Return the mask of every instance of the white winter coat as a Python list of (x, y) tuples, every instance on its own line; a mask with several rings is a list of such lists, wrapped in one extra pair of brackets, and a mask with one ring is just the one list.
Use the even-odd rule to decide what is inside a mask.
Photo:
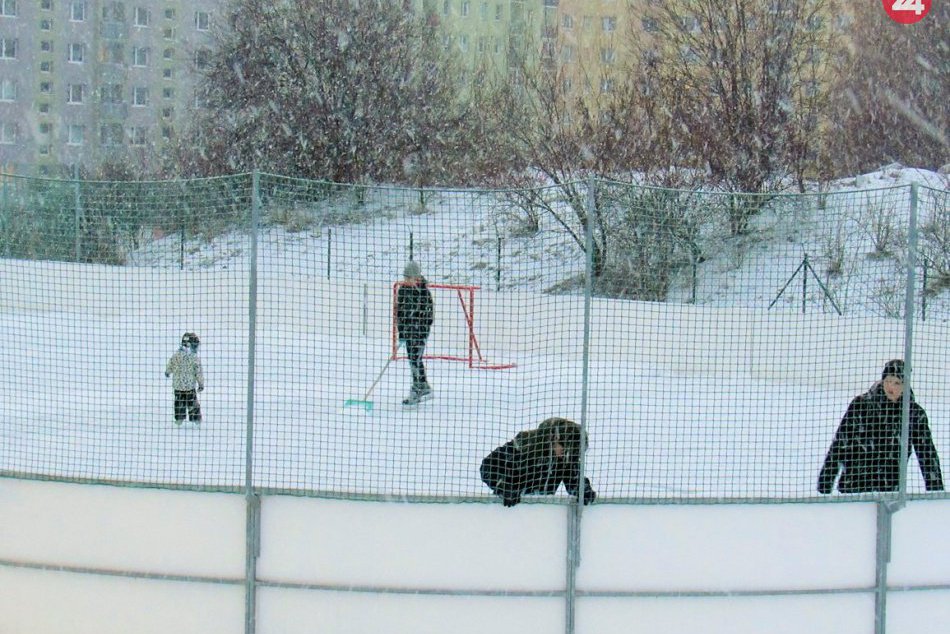
[(189, 391), (198, 388), (203, 390), (204, 384), (203, 370), (200, 360), (197, 355), (186, 348), (181, 348), (170, 357), (166, 367), (166, 376), (171, 376), (173, 380), (173, 390), (178, 391)]

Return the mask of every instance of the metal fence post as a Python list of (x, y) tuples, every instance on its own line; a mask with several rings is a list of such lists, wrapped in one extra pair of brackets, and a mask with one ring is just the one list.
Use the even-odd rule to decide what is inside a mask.
[(74, 221), (75, 229), (74, 242), (75, 262), (81, 262), (81, 233), (82, 213), (78, 167), (74, 167)]
[[(596, 203), (594, 176), (588, 178), (587, 193), (587, 207), (585, 233), (585, 247), (586, 253), (585, 264), (584, 321), (580, 422), (582, 439), (586, 436), (586, 424), (588, 404), (591, 327), (591, 309), (594, 271), (593, 254), (593, 221)], [(582, 441), (582, 447), (579, 458), (579, 474), (577, 488), (577, 495), (568, 509), (567, 562), (567, 578), (565, 598), (566, 606), (566, 634), (574, 634), (576, 613), (576, 593), (577, 571), (580, 564), (580, 542), (581, 522), (584, 505), (585, 487), (586, 444)]]
[(887, 502), (877, 502), (876, 578), (875, 583), (875, 634), (885, 634), (886, 628), (887, 580), (887, 567), (890, 560), (892, 515), (893, 511), (891, 505)]
[(906, 271), (905, 306), (904, 377), (904, 389), (902, 403), (899, 472), (899, 504), (901, 508), (906, 502), (907, 472), (907, 461), (909, 437), (910, 395), (912, 386), (913, 370), (913, 326), (915, 314), (915, 291), (916, 257), (918, 237), (917, 233), (918, 189), (917, 183), (912, 183), (910, 189), (910, 209)]
[(254, 408), (256, 325), (257, 267), (258, 235), (261, 215), (259, 191), (259, 172), (255, 169), (252, 174), (251, 213), (249, 232), (250, 242), (248, 302), (248, 337), (246, 427), (245, 478), (246, 518), (245, 617), (245, 634), (254, 634), (256, 630), (256, 568), (260, 547), (260, 498), (254, 492), (253, 472)]

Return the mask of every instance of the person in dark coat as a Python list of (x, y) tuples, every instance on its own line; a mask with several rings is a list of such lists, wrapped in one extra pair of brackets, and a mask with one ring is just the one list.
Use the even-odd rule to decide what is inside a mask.
[[(581, 452), (587, 449), (587, 436), (578, 424), (567, 419), (554, 417), (544, 420), (538, 428), (518, 433), (514, 439), (495, 449), (482, 461), (480, 469), (481, 478), (494, 494), (502, 498), (505, 507), (510, 507), (519, 503), (524, 494), (554, 495), (562, 483), (569, 494), (578, 496)], [(589, 479), (584, 477), (583, 500), (585, 505), (594, 501), (596, 496)]]
[[(820, 494), (830, 494), (839, 473), (838, 492), (846, 493), (889, 492), (898, 490), (904, 366), (902, 359), (888, 361), (882, 372), (882, 379), (867, 392), (852, 400), (838, 428), (819, 475), (817, 489)], [(908, 453), (904, 459), (909, 459), (910, 451), (915, 451), (927, 491), (942, 491), (944, 487), (938, 455), (934, 445), (925, 410), (915, 401), (913, 393), (909, 391), (910, 404)]]
[(405, 345), (412, 375), (412, 382), (409, 396), (403, 401), (403, 405), (414, 405), (432, 396), (432, 389), (427, 380), (426, 371), (423, 359), (423, 355), (434, 319), (433, 299), (419, 265), (411, 259), (404, 267), (404, 282), (398, 287), (396, 303), (396, 322), (398, 339)]

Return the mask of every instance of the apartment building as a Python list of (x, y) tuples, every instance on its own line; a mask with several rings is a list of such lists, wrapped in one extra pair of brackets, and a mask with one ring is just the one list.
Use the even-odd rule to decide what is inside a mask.
[(615, 88), (617, 80), (616, 73), (622, 72), (623, 61), (631, 54), (630, 38), (641, 30), (640, 25), (631, 22), (637, 14), (632, 8), (637, 4), (628, 0), (553, 0), (558, 7), (556, 60), (563, 72), (566, 92), (573, 95), (593, 97), (601, 93), (609, 93)]
[(558, 70), (563, 78), (565, 91), (573, 97), (593, 97), (613, 89), (616, 83), (615, 73), (621, 72), (623, 57), (630, 54), (629, 45), (631, 34), (643, 31), (636, 8), (641, 0), (415, 0), (414, 9), (428, 11), (443, 30), (442, 36), (447, 46), (454, 48), (466, 69), (488, 69), (511, 81), (518, 81), (518, 74), (544, 68)]
[(78, 166), (93, 167), (106, 160), (146, 162), (186, 127), (188, 114), (196, 103), (195, 71), (206, 63), (213, 43), (213, 28), (225, 18), (220, 0), (0, 0), (0, 170), (6, 173), (69, 176)]

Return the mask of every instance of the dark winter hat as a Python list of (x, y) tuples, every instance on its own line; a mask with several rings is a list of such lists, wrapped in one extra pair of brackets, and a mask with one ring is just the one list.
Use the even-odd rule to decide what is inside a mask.
[(904, 362), (900, 359), (895, 359), (887, 362), (884, 367), (882, 373), (882, 380), (888, 376), (894, 376), (902, 380), (904, 379)]
[(562, 445), (566, 449), (568, 453), (577, 456), (582, 449), (586, 451), (587, 445), (587, 434), (582, 432), (580, 425), (571, 420), (558, 417), (554, 417), (545, 420), (540, 424), (538, 429), (548, 436), (548, 442), (556, 442)]
[(406, 264), (404, 268), (403, 274), (405, 278), (412, 278), (421, 277), (421, 269), (418, 263), (413, 260), (409, 260)]

